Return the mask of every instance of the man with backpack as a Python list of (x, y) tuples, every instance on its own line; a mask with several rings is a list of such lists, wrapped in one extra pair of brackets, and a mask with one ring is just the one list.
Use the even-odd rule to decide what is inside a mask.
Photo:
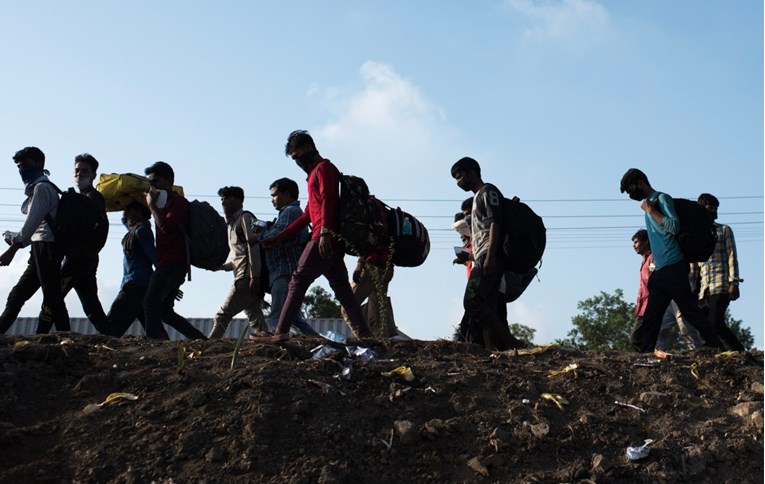
[(620, 183), (621, 193), (627, 193), (632, 200), (641, 202), (641, 208), (645, 213), (645, 223), (654, 259), (655, 267), (648, 280), (648, 300), (642, 320), (640, 352), (653, 354), (658, 357), (669, 356), (662, 351), (657, 351), (656, 344), (664, 313), (672, 300), (676, 302), (686, 321), (698, 331), (705, 342), (705, 346), (722, 348), (722, 344), (712, 328), (694, 301), (689, 282), (689, 264), (681, 250), (677, 237), (680, 228), (680, 224), (671, 195), (654, 190), (649, 183), (646, 175), (638, 169), (631, 168), (623, 176)]
[(288, 341), (290, 327), (295, 316), (299, 311), (308, 287), (320, 276), (324, 274), (341, 305), (347, 312), (351, 328), (357, 337), (370, 337), (371, 333), (363, 316), (359, 302), (353, 294), (348, 279), (348, 273), (344, 261), (344, 254), (336, 237), (340, 230), (338, 216), (340, 172), (330, 161), (321, 157), (315, 146), (313, 139), (307, 131), (297, 130), (289, 135), (285, 148), (285, 154), (293, 159), (300, 168), (308, 174), (307, 185), (308, 200), (305, 212), (279, 234), (263, 241), (264, 248), (271, 248), (311, 224), (313, 228), (312, 236), (302, 253), (297, 269), (292, 276), (286, 301), (273, 336), (262, 341), (277, 342)]
[(163, 320), (189, 339), (205, 339), (205, 335), (183, 317), (174, 312), (174, 301), (187, 273), (189, 262), (187, 243), (184, 232), (189, 224), (189, 203), (187, 199), (173, 190), (174, 172), (170, 165), (162, 161), (158, 161), (144, 170), (150, 182), (150, 189), (146, 195), (146, 201), (154, 219), (156, 230), (156, 242), (157, 258), (156, 269), (151, 278), (144, 301), (144, 312), (147, 337), (154, 339), (170, 339), (162, 324)]
[(57, 245), (49, 220), (56, 215), (59, 203), (58, 194), (46, 175), (44, 154), (38, 147), (27, 147), (15, 153), (13, 159), (16, 164), (25, 187), (26, 200), (22, 203), (21, 212), (27, 216), (19, 233), (5, 231), (4, 236), (5, 242), (11, 246), (0, 257), (0, 266), (8, 266), (19, 249), (31, 245), (31, 252), (27, 267), (14, 287), (9, 293), (6, 306), (0, 317), (0, 334), (5, 333), (15, 321), (24, 303), (30, 299), (38, 289), (42, 288), (44, 305), (50, 308), (52, 321), (58, 331), (70, 331), (69, 316), (61, 289), (61, 265), (63, 258), (63, 253)]
[[(480, 165), (471, 157), (464, 157), (456, 162), (451, 169), (451, 174), (458, 186), (465, 191), (471, 191), (475, 194), (471, 215), (471, 241), (474, 263), (466, 287), (463, 304), (469, 328), (479, 328), (483, 336), (484, 346), (488, 349), (504, 350), (523, 347), (524, 343), (514, 337), (497, 311), (500, 286), (505, 268), (502, 253), (502, 243), (503, 233), (502, 220), (503, 196), (496, 186), (482, 181)], [(473, 329), (468, 329), (467, 334), (471, 333)]]
[[(297, 268), (300, 257), (310, 236), (308, 229), (304, 227), (292, 236), (288, 237), (265, 251), (266, 264), (268, 269), (271, 299), (271, 306), (270, 315), (267, 319), (269, 332), (274, 332), (287, 297), (289, 284), (292, 274)], [(278, 212), (277, 220), (259, 236), (263, 240), (271, 238), (279, 234), (304, 213), (298, 202), (299, 188), (296, 182), (288, 178), (280, 178), (272, 183), (269, 188), (272, 204)], [(308, 336), (315, 336), (319, 335), (297, 311), (292, 322), (293, 327)]]
[[(725, 322), (725, 314), (730, 302), (739, 299), (739, 283), (744, 281), (739, 275), (736, 245), (732, 229), (727, 225), (714, 222), (714, 227), (717, 234), (717, 242), (713, 253), (706, 262), (699, 262), (692, 264), (692, 281), (696, 281), (698, 276), (698, 286), (699, 303), (703, 312), (722, 341), (735, 351), (745, 351), (744, 347), (736, 335)], [(718, 216), (719, 200), (713, 195), (703, 192), (698, 198), (698, 203), (708, 211), (712, 219), (716, 220)]]
[(231, 253), (231, 260), (220, 267), (221, 270), (234, 272), (234, 281), (221, 307), (213, 318), (213, 327), (208, 338), (222, 338), (233, 317), (243, 310), (246, 314), (252, 333), (265, 332), (266, 328), (262, 310), (262, 297), (264, 288), (260, 288), (261, 272), (267, 269), (261, 267), (261, 248), (258, 242), (254, 223), (258, 219), (250, 212), (243, 209), (244, 192), (241, 187), (227, 186), (218, 190), (229, 231), (229, 242)]
[[(64, 298), (73, 288), (77, 294), (86, 315), (99, 333), (111, 336), (112, 332), (110, 323), (99, 299), (96, 273), (99, 262), (98, 250), (94, 253), (66, 254), (61, 270), (61, 287)], [(89, 202), (82, 201), (82, 203), (90, 203), (94, 209), (80, 215), (86, 217), (92, 214), (98, 216), (96, 223), (101, 222), (107, 223), (104, 198), (92, 184), (96, 178), (99, 163), (95, 157), (88, 153), (83, 153), (74, 158), (74, 183), (80, 195), (87, 198)], [(48, 333), (52, 325), (50, 308), (43, 304), (39, 318), (37, 333)]]

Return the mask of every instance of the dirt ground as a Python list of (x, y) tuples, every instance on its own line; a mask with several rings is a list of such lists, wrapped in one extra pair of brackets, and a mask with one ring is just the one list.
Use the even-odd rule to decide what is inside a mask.
[[(145, 339), (58, 334), (32, 337), (0, 337), (0, 482), (118, 482), (123, 483), (250, 482), (327, 483), (380, 482), (763, 482), (763, 352), (719, 356), (704, 350), (660, 362), (642, 355), (611, 352), (575, 352), (549, 346), (531, 354), (491, 353), (474, 345), (440, 341), (365, 341), (360, 345), (377, 353), (373, 359), (349, 358), (347, 348), (337, 344), (338, 353), (312, 360), (312, 349), (328, 340), (298, 337), (285, 344), (244, 344), (232, 371), (231, 365), (235, 341), (158, 342)], [(648, 457), (629, 461), (626, 448), (640, 445), (652, 438)], [(94, 407), (116, 391), (137, 396)], [(411, 367), (411, 382), (400, 374), (382, 375), (400, 366)], [(564, 401), (558, 405), (544, 394), (558, 394)]]

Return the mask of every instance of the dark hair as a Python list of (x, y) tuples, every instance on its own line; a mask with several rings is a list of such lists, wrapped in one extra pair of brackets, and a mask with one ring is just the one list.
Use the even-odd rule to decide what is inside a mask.
[(146, 175), (155, 174), (167, 179), (172, 182), (174, 180), (174, 172), (172, 168), (168, 163), (162, 161), (158, 161), (153, 164), (144, 170)]
[(710, 205), (715, 207), (719, 207), (719, 201), (714, 195), (707, 193), (702, 193), (698, 198), (698, 203), (702, 205)]
[(298, 149), (310, 144), (311, 146), (315, 148), (314, 140), (311, 136), (308, 131), (304, 130), (295, 130), (289, 134), (287, 142), (285, 145), (285, 155), (289, 156), (293, 152)]
[(651, 185), (648, 181), (647, 176), (640, 170), (635, 168), (631, 168), (624, 174), (621, 180), (620, 185), (620, 189), (621, 193), (625, 193), (630, 185), (637, 184), (637, 182), (643, 180), (647, 185)]
[(288, 178), (280, 178), (272, 183), (269, 188), (270, 189), (276, 188), (277, 192), (288, 192), (291, 197), (298, 200), (299, 195), (299, 191), (298, 184), (294, 181)]
[(464, 200), (461, 205), (461, 209), (463, 212), (467, 210), (468, 210), (472, 211), (473, 203), (473, 197), (471, 197)]
[(460, 211), (460, 212), (455, 213), (454, 217), (454, 221), (455, 223), (465, 218), (465, 216), (464, 212)]
[(632, 240), (636, 239), (641, 242), (649, 242), (648, 233), (646, 229), (640, 229), (632, 236)]
[(219, 197), (232, 197), (244, 201), (244, 197), (245, 198), (243, 189), (241, 187), (233, 186), (226, 186), (219, 189), (217, 193)]
[(151, 218), (151, 213), (149, 209), (143, 204), (138, 202), (131, 202), (126, 208), (126, 210), (134, 210), (138, 212), (143, 219), (148, 220)]
[(88, 153), (84, 153), (77, 155), (74, 159), (75, 164), (81, 162), (88, 164), (93, 172), (97, 172), (99, 166), (99, 162), (97, 161), (95, 157)]
[(451, 169), (451, 174), (454, 178), (457, 171), (464, 172), (468, 172), (472, 171), (476, 173), (480, 178), (481, 172), (480, 166), (476, 160), (472, 158), (468, 157), (463, 157), (454, 164)]
[(39, 148), (35, 147), (26, 147), (14, 153), (13, 159), (15, 163), (19, 163), (23, 161), (30, 160), (34, 162), (38, 162), (44, 165), (45, 159), (45, 155)]

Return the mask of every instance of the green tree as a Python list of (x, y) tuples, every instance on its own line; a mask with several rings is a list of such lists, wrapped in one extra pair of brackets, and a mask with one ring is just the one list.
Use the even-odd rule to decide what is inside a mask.
[(620, 350), (627, 351), (632, 350), (629, 337), (633, 322), (634, 304), (626, 302), (623, 298), (623, 289), (616, 289), (613, 295), (602, 291), (597, 295), (577, 303), (577, 309), (583, 312), (571, 318), (574, 328), (567, 333), (567, 338), (555, 342), (562, 345), (584, 350)]
[(530, 327), (519, 323), (510, 323), (510, 331), (515, 337), (528, 343), (533, 343), (534, 336), (536, 332), (536, 329)]
[(314, 285), (305, 296), (303, 303), (302, 310), (306, 318), (341, 318), (339, 302), (333, 297), (321, 286)]

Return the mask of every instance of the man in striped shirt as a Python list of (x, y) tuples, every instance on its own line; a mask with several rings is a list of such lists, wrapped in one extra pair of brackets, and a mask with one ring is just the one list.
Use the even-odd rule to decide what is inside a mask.
[[(692, 280), (699, 284), (699, 304), (703, 312), (708, 318), (720, 339), (734, 351), (745, 351), (744, 347), (733, 331), (725, 324), (725, 314), (730, 302), (739, 298), (739, 283), (744, 281), (739, 276), (739, 272), (736, 247), (732, 229), (728, 225), (714, 223), (717, 234), (717, 242), (713, 253), (706, 262), (692, 264)], [(698, 203), (706, 208), (715, 221), (718, 215), (719, 200), (713, 195), (703, 192), (698, 199)]]

